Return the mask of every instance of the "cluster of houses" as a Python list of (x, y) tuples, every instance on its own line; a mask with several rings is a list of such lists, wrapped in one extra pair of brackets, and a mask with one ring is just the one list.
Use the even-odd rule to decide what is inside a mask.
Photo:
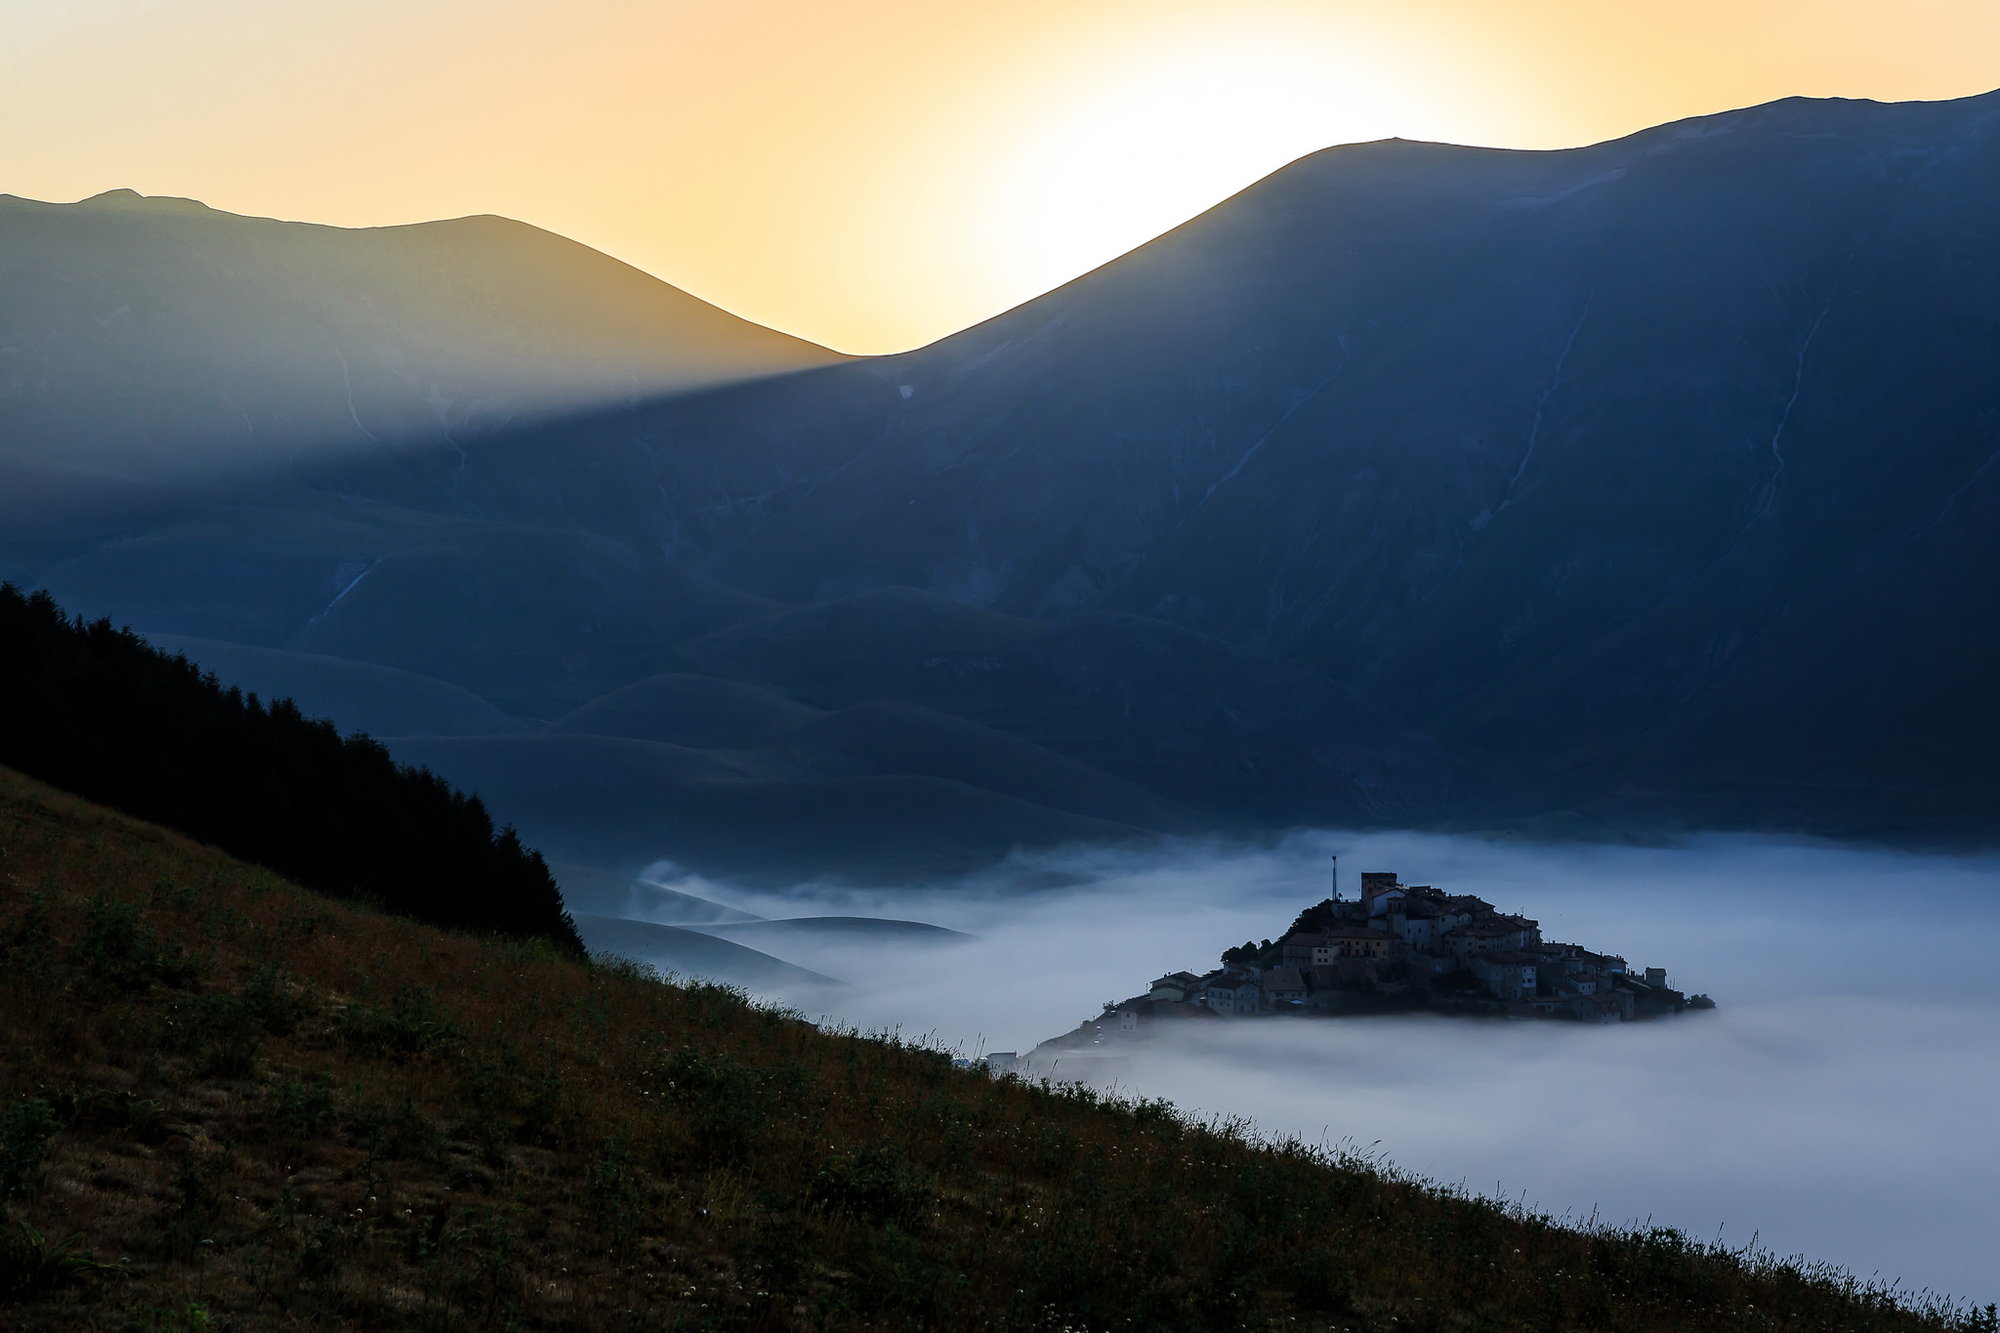
[[(1284, 938), (1225, 950), (1221, 966), (1205, 973), (1172, 972), (1155, 979), (1147, 993), (1107, 1007), (1101, 1015), (1031, 1053), (1041, 1057), (1120, 1041), (1161, 1021), (1397, 1011), (1424, 1009), (1613, 1024), (1714, 1006), (1706, 995), (1687, 996), (1669, 987), (1664, 968), (1648, 967), (1636, 972), (1618, 955), (1597, 953), (1576, 944), (1543, 941), (1538, 921), (1499, 911), (1474, 895), (1450, 895), (1428, 885), (1404, 885), (1395, 872), (1364, 872), (1358, 901), (1334, 896), (1302, 912)], [(987, 1059), (996, 1072), (1017, 1062), (1010, 1052)]]

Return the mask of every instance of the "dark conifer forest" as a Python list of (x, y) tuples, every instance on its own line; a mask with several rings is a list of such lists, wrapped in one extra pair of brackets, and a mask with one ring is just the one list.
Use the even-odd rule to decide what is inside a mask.
[(523, 846), (511, 828), (497, 830), (478, 796), (467, 796), (427, 770), (398, 765), (380, 743), (360, 733), (343, 737), (329, 720), (306, 718), (289, 699), (264, 704), (105, 620), (70, 619), (46, 592), (25, 595), (10, 583), (0, 588), (0, 763), (90, 800), (179, 831), (329, 895), (366, 901), (431, 924), (522, 937), (539, 935), (580, 956), (584, 949), (541, 854)]

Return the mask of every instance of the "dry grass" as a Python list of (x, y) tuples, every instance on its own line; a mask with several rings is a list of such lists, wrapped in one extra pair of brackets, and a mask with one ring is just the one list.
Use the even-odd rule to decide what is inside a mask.
[(1240, 1328), (1412, 1330), (1993, 1329), (1992, 1314), (1905, 1304), (1834, 1273), (1698, 1246), (1671, 1232), (1580, 1231), (1305, 1148), (1186, 1124), (1169, 1109), (985, 1079), (924, 1050), (814, 1027), (716, 988), (665, 986), (628, 968), (577, 965), (541, 947), (467, 938), (333, 903), (161, 830), (119, 817), (0, 769), (0, 1194), (0, 1323), (65, 1329), (328, 1328)]

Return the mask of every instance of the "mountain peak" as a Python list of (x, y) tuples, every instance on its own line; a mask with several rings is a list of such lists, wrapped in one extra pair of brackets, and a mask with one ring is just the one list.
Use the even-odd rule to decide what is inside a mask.
[(129, 188), (116, 188), (78, 201), (74, 206), (105, 210), (161, 212), (183, 214), (205, 214), (218, 212), (198, 200), (173, 196), (147, 196)]

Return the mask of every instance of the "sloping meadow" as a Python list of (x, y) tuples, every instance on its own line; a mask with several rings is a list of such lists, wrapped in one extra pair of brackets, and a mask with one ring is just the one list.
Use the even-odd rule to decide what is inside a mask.
[(546, 943), (457, 935), (324, 899), (214, 851), (0, 770), (0, 1075), (5, 1321), (16, 1327), (1243, 1328), (1993, 1329), (1993, 1312), (1914, 1307), (1840, 1274), (1699, 1244), (1671, 1231), (1582, 1230), (1411, 1180), (1371, 1162), (1187, 1120), (1168, 1106), (987, 1078), (931, 1051), (850, 1031), (830, 1032), (721, 988), (669, 985), (628, 966), (575, 963)]

